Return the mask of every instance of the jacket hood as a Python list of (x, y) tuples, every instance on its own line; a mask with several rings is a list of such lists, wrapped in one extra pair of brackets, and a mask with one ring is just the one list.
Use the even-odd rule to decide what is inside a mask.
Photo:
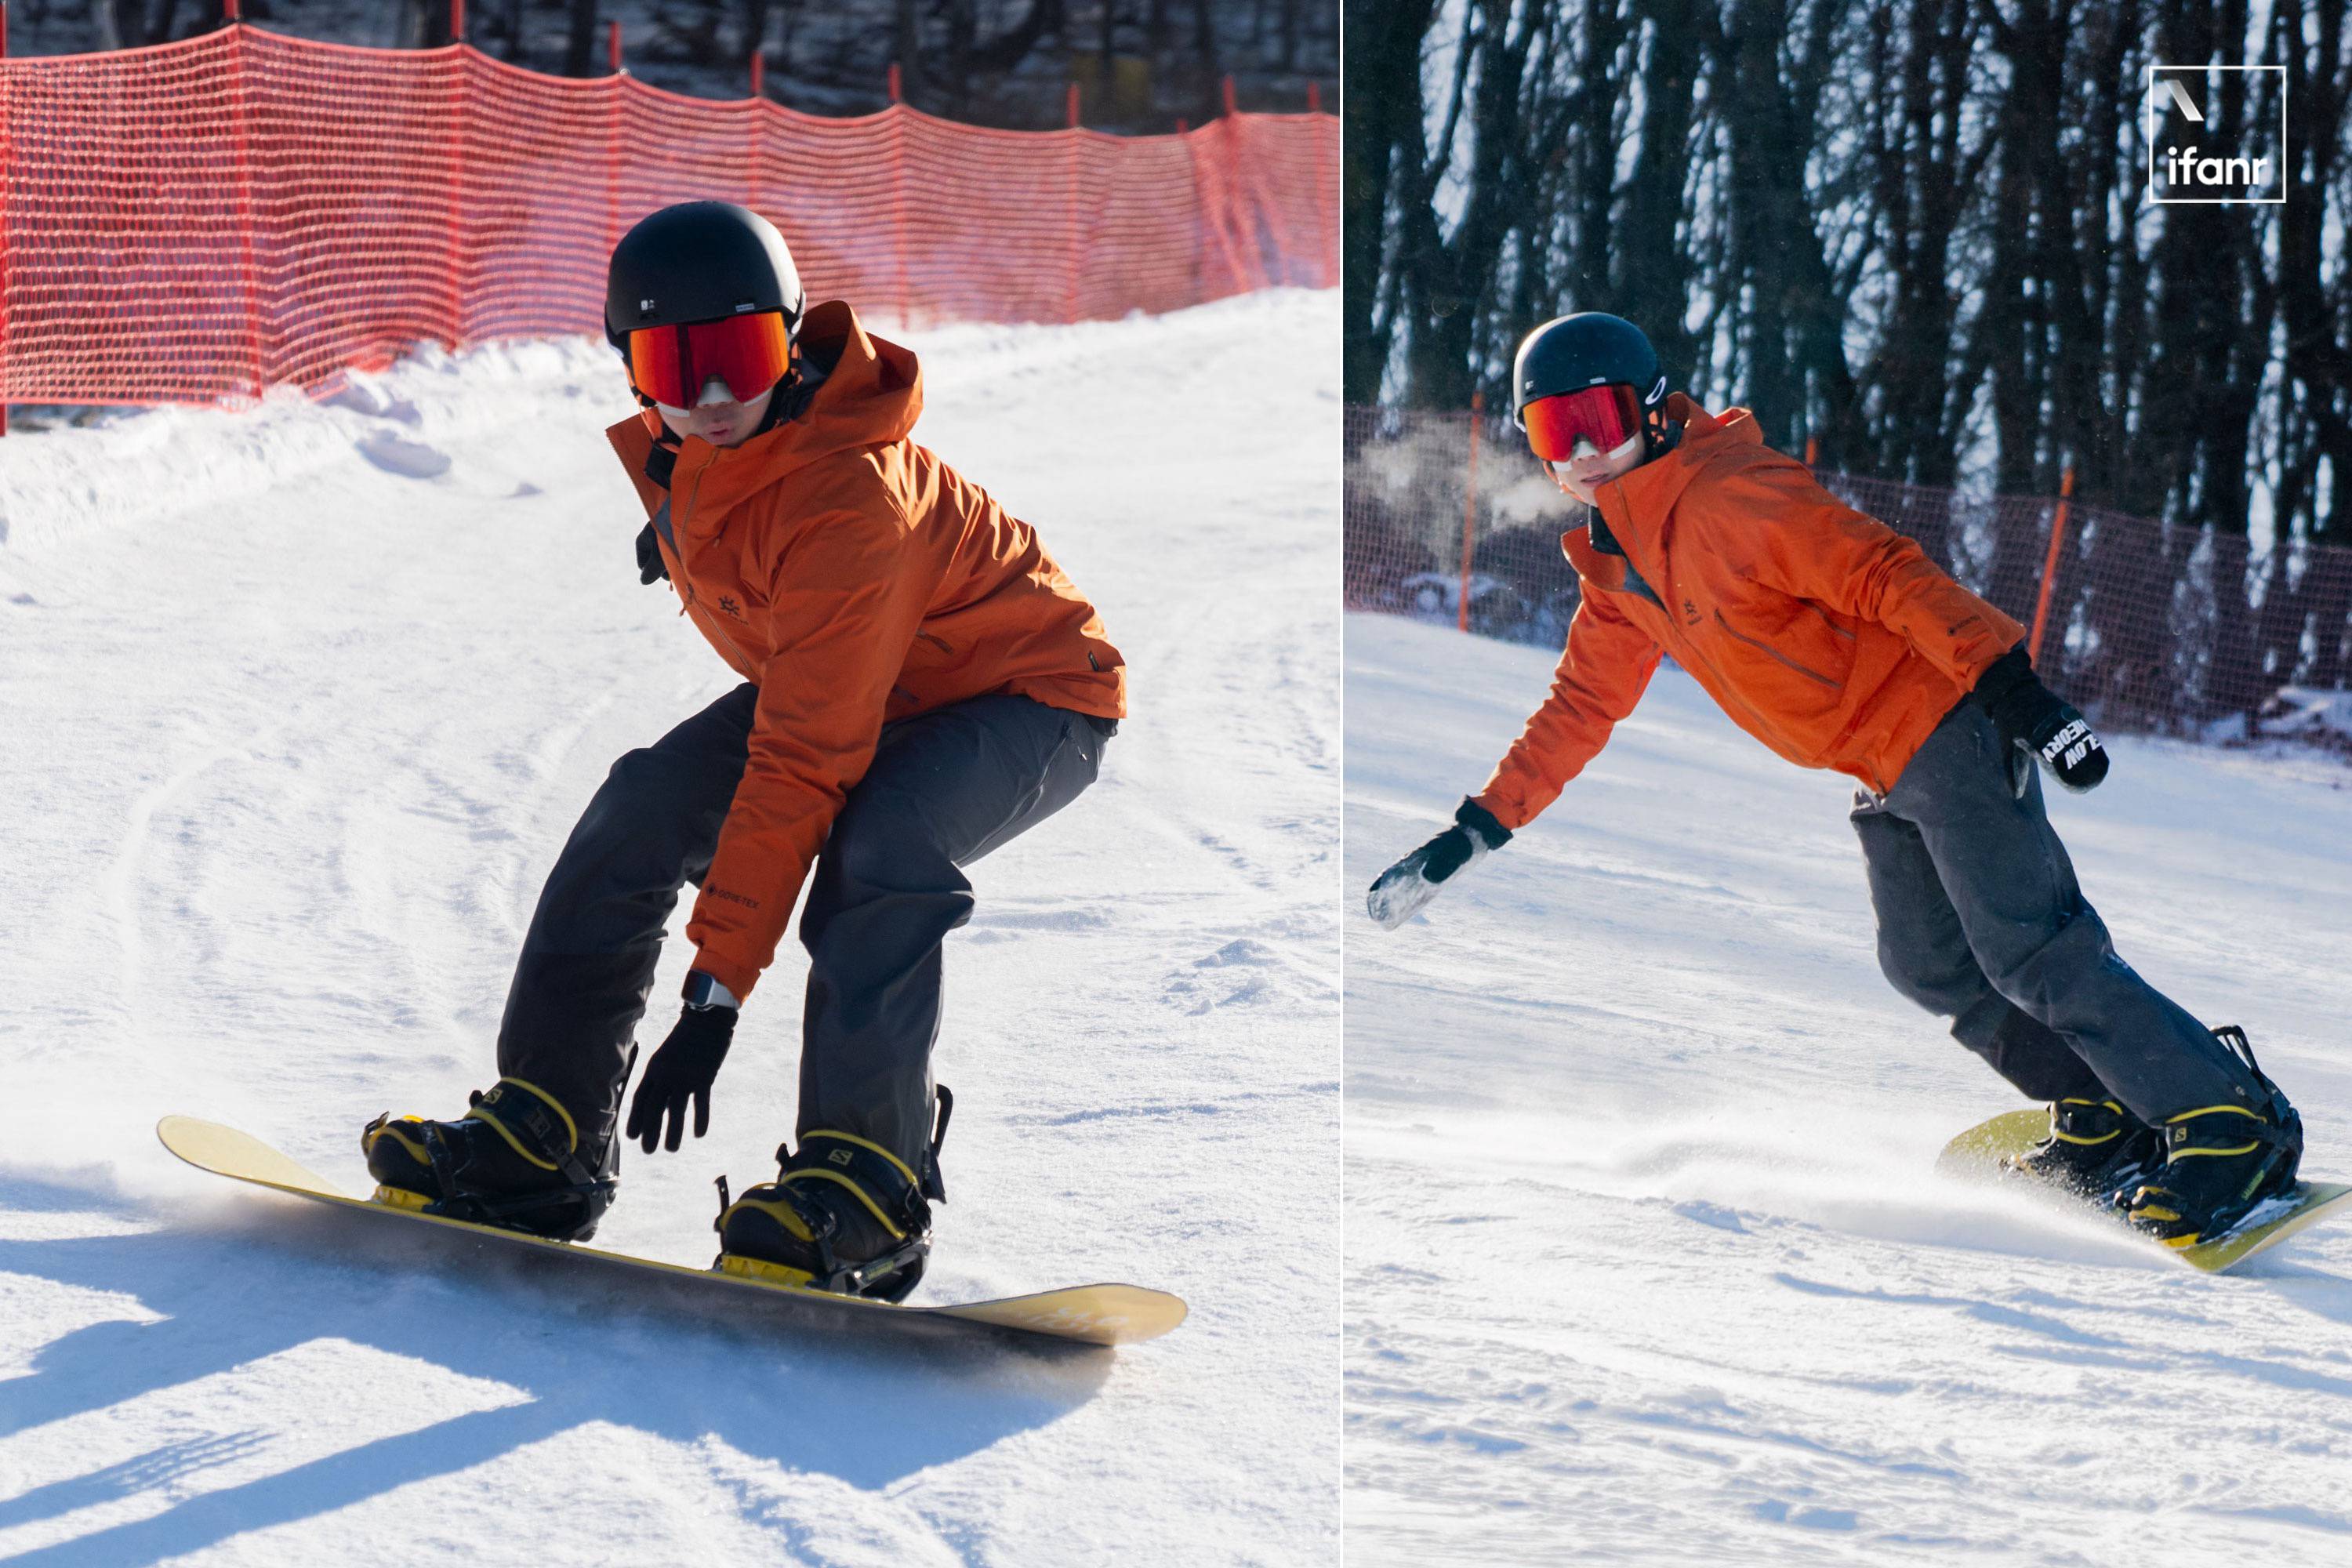
[[(1683, 393), (1673, 393), (1666, 401), (1667, 416), (1683, 423), (1683, 435), (1674, 450), (1601, 486), (1595, 495), (1601, 518), (1620, 546), (1627, 550), (1636, 571), (1650, 572), (1664, 542), (1663, 526), (1677, 500), (1703, 469), (1727, 458), (1739, 461), (1763, 447), (1760, 429), (1749, 410), (1738, 406), (1713, 416)], [(1627, 557), (1604, 553), (1592, 548), (1587, 528), (1580, 527), (1562, 534), (1563, 549), (1580, 576), (1606, 589), (1623, 589)]]
[(1711, 415), (1683, 393), (1670, 394), (1666, 405), (1668, 417), (1683, 424), (1683, 435), (1673, 451), (1628, 473), (1597, 491), (1613, 531), (1619, 520), (1607, 507), (1612, 490), (1618, 494), (1622, 510), (1646, 519), (1662, 518), (1700, 470), (1728, 452), (1741, 452), (1762, 444), (1760, 430), (1749, 409), (1735, 406), (1720, 416)]
[(736, 451), (753, 458), (770, 478), (779, 477), (836, 452), (892, 443), (909, 436), (922, 409), (919, 362), (910, 350), (867, 334), (846, 302), (826, 301), (808, 310), (798, 343), (804, 361), (825, 373), (807, 407), (799, 415), (743, 443)]
[[(922, 409), (920, 363), (912, 351), (866, 333), (850, 305), (836, 300), (809, 309), (798, 342), (803, 363), (824, 374), (804, 409), (732, 448), (719, 448), (688, 437), (677, 448), (674, 477), (708, 472), (704, 505), (722, 505), (837, 453), (892, 444), (909, 436)], [(606, 434), (652, 510), (657, 505), (660, 489), (643, 472), (655, 443), (650, 413), (609, 426)]]

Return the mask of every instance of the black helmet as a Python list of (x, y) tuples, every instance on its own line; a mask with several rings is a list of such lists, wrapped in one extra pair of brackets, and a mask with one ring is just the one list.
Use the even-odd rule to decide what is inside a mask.
[(1668, 383), (1654, 349), (1641, 330), (1623, 318), (1600, 311), (1583, 311), (1557, 318), (1529, 331), (1517, 349), (1513, 366), (1513, 409), (1515, 421), (1523, 428), (1526, 405), (1541, 399), (1597, 385), (1622, 384), (1633, 387), (1643, 413), (1646, 458), (1654, 458), (1672, 446), (1678, 430), (1667, 425), (1663, 415)]
[(697, 201), (667, 206), (640, 220), (616, 245), (609, 265), (605, 321), (608, 342), (625, 353), (625, 334), (644, 327), (689, 324), (757, 311), (781, 311), (794, 339), (806, 304), (804, 292), (788, 247), (772, 223), (743, 206), (721, 201)]

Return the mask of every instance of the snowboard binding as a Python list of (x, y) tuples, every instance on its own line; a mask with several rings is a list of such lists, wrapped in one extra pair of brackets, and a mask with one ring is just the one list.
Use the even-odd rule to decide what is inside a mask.
[(362, 1141), (369, 1170), (379, 1181), (373, 1200), (415, 1212), (507, 1228), (561, 1241), (587, 1241), (617, 1192), (617, 1142), (606, 1139), (602, 1156), (593, 1163), (583, 1157), (577, 1124), (559, 1100), (527, 1081), (505, 1077), (489, 1090), (473, 1092), (466, 1116), (447, 1122), (382, 1114), (367, 1124)]
[(2233, 1025), (2214, 1028), (2213, 1035), (2242, 1060), (2263, 1093), (2260, 1108), (2219, 1104), (2168, 1116), (2158, 1130), (2163, 1139), (2163, 1163), (2145, 1182), (2116, 1194), (2113, 1202), (2129, 1223), (2171, 1247), (2187, 1248), (2230, 1235), (2261, 1205), (2294, 1189), (2304, 1144), (2301, 1119), (2278, 1086), (2259, 1069), (2243, 1028)]
[(880, 1145), (846, 1132), (820, 1130), (804, 1134), (798, 1151), (779, 1145), (780, 1177), (731, 1198), (725, 1176), (717, 1179), (721, 1211), (713, 1224), (722, 1241), (714, 1268), (735, 1276), (823, 1291), (900, 1302), (920, 1281), (931, 1246), (931, 1203), (946, 1201), (938, 1160), (954, 1100), (940, 1086), (933, 1135), (923, 1156), (920, 1174)]
[(2164, 1153), (2162, 1136), (2114, 1099), (2065, 1098), (2050, 1105), (2050, 1133), (2032, 1150), (2002, 1159), (2002, 1169), (2010, 1174), (2028, 1177), (2074, 1196), (2104, 1203), (2161, 1166)]

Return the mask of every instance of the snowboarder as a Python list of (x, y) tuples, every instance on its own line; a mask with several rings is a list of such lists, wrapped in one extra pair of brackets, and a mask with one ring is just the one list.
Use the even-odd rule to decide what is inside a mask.
[(1554, 801), (1638, 703), (1663, 654), (1671, 653), (1738, 725), (1789, 762), (1850, 774), (1885, 975), (2028, 1097), (2050, 1102), (2050, 1134), (2015, 1164), (2025, 1173), (2120, 1208), (2135, 1225), (2178, 1247), (2225, 1231), (2257, 1203), (2293, 1185), (2303, 1145), (2299, 1117), (2232, 1031), (2209, 1031), (2118, 958), (2044, 813), (2036, 762), (2078, 793), (2102, 781), (2109, 756), (2084, 716), (2048, 690), (2032, 668), (2020, 625), (1954, 581), (1906, 538), (1836, 500), (1803, 465), (1766, 447), (1747, 409), (1713, 416), (1668, 385), (1651, 344), (1631, 321), (1596, 311), (1548, 321), (1523, 340), (1513, 364), (1515, 412), (1538, 461), (1587, 513), (1562, 545), (1584, 588), (1549, 694), (1480, 792), (1463, 802), (1450, 827), (1390, 868), (1370, 891), (1371, 917), (1391, 930)]
[[(498, 1041), (499, 1081), (456, 1121), (376, 1118), (362, 1137), (380, 1199), (565, 1239), (587, 1238), (614, 1196), (621, 1137), (677, 1151), (688, 1113), (703, 1136), (713, 1080), (806, 879), (801, 938), (812, 963), (802, 1022), (797, 1145), (779, 1148), (780, 1175), (722, 1205), (720, 1267), (734, 1273), (899, 1300), (919, 1279), (942, 1187), (938, 1157), (952, 1100), (929, 1071), (940, 1021), (941, 941), (973, 907), (964, 867), (1064, 807), (1092, 783), (1125, 705), (1125, 667), (1099, 619), (1024, 522), (909, 437), (923, 400), (917, 356), (865, 331), (845, 302), (808, 305), (786, 244), (770, 222), (731, 203), (690, 202), (658, 210), (629, 230), (611, 257), (605, 324), (643, 412), (606, 432), (651, 515), (635, 545), (643, 582), (668, 579), (697, 627), (745, 682), (610, 769), (549, 875), (516, 965)], [(686, 933), (696, 951), (677, 1021), (647, 1062), (623, 1131), (615, 1127), (668, 916), (687, 881), (700, 889)]]

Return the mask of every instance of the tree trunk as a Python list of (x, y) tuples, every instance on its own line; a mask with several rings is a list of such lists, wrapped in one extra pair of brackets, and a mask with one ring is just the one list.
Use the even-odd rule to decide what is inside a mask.
[(896, 0), (894, 17), (894, 55), (900, 68), (902, 95), (906, 102), (914, 107), (919, 100), (929, 101), (929, 77), (923, 59), (920, 0)]
[(569, 22), (563, 71), (567, 77), (584, 78), (592, 75), (599, 9), (597, 0), (570, 0)]
[(1390, 324), (1379, 320), (1379, 294), (1397, 212), (1410, 198), (1400, 184), (1400, 168), (1417, 174), (1423, 142), (1420, 82), (1422, 41), (1435, 14), (1434, 0), (1345, 0), (1344, 24), (1349, 45), (1342, 104), (1342, 252), (1343, 398), (1363, 405), (1378, 402), (1392, 342)]
[(1675, 386), (1687, 386), (1696, 350), (1685, 324), (1691, 269), (1678, 237), (1690, 162), (1688, 149), (1701, 55), (1696, 16), (1701, 0), (1643, 0), (1635, 12), (1636, 23), (1647, 22), (1650, 35), (1639, 141), (1613, 250), (1612, 291), (1626, 317), (1643, 327)]
[(740, 14), (741, 41), (741, 58), (745, 66), (764, 48), (771, 15), (771, 0), (741, 0)]

